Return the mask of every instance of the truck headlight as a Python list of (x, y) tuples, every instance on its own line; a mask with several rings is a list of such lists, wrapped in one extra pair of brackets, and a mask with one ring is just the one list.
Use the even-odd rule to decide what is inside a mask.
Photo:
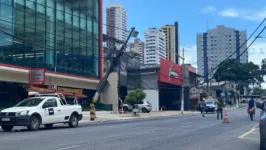
[(29, 111), (20, 111), (22, 112), (18, 112), (17, 111), (16, 116), (24, 116), (28, 115)]

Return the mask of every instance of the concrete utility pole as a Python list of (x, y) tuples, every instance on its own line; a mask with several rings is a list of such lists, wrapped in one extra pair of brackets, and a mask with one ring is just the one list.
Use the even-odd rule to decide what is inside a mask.
[[(182, 116), (184, 112), (184, 84), (183, 86), (184, 82), (184, 76), (182, 73), (182, 82), (181, 97), (181, 112)], [(184, 64), (184, 58), (185, 60), (184, 55), (184, 47), (182, 50), (182, 57), (180, 57), (182, 60), (182, 67)]]
[[(184, 85), (183, 87), (184, 81), (184, 76), (182, 72), (182, 79), (181, 94), (181, 114), (185, 113), (184, 112)], [(182, 53), (182, 56), (181, 56), (178, 54), (175, 55), (180, 58), (181, 60), (182, 58), (182, 62), (181, 66), (183, 67), (185, 58), (184, 57), (184, 47), (182, 50), (183, 55)], [(182, 71), (183, 73), (183, 68)]]
[(120, 59), (122, 55), (123, 55), (126, 48), (126, 46), (131, 36), (133, 37), (137, 37), (138, 33), (139, 32), (136, 32), (134, 27), (133, 27), (130, 32), (130, 33), (127, 38), (127, 39), (123, 44), (119, 50), (114, 54), (112, 55), (110, 64), (111, 63), (103, 78), (100, 81), (98, 85), (96, 93), (94, 95), (90, 104), (90, 120), (93, 121), (94, 121), (96, 117), (95, 110), (95, 104), (97, 101), (104, 88), (108, 78), (111, 73), (112, 71), (113, 73), (113, 68), (118, 66), (119, 64)]

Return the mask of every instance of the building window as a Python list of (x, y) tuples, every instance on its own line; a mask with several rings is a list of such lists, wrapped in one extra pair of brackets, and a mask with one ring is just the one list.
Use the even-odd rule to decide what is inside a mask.
[(55, 71), (68, 74), (79, 75), (89, 77), (98, 78), (98, 41), (98, 24), (97, 20), (98, 16), (98, 0), (82, 1), (74, 1), (70, 2), (58, 0), (55, 2), (51, 0), (0, 0), (0, 28), (7, 29), (9, 34), (0, 34), (1, 39), (7, 39), (0, 41), (0, 63), (4, 63), (32, 68), (45, 68), (50, 71)]

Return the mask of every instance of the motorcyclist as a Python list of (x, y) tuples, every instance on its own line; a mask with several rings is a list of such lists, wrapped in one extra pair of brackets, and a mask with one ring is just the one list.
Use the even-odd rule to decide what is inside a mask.
[(250, 100), (249, 100), (248, 105), (248, 109), (247, 110), (249, 114), (251, 109), (253, 109), (254, 113), (255, 113), (255, 101), (256, 100), (252, 99)]

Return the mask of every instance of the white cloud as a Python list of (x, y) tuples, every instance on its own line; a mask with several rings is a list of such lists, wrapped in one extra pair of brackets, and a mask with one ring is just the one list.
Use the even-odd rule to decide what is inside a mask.
[[(249, 61), (251, 61), (256, 64), (259, 65), (261, 64), (262, 59), (266, 58), (266, 39), (261, 39), (260, 41), (254, 42), (254, 44), (250, 47), (248, 51), (249, 55)], [(264, 88), (266, 88), (266, 83), (263, 83), (262, 86)]]
[(256, 64), (260, 65), (262, 60), (262, 59), (266, 58), (266, 39), (260, 41), (258, 41), (253, 44), (249, 49), (248, 51), (249, 55), (249, 61), (251, 61)]
[(184, 55), (185, 59), (184, 63), (188, 64), (192, 64), (192, 66), (197, 68), (197, 62), (196, 64), (197, 60), (196, 45), (187, 45), (185, 46), (181, 46), (180, 53), (181, 57), (183, 53), (182, 50), (184, 47)]
[(227, 8), (219, 12), (219, 15), (224, 17), (239, 18), (247, 20), (261, 20), (265, 18), (266, 16), (266, 7), (263, 7), (265, 8), (259, 10), (245, 9), (229, 8)]
[(239, 17), (239, 12), (236, 10), (232, 8), (228, 8), (228, 9), (223, 10), (218, 14), (224, 17), (231, 17), (236, 18), (234, 17)]
[(207, 7), (202, 8), (201, 12), (212, 12), (216, 10), (216, 8), (212, 6), (205, 6)]

